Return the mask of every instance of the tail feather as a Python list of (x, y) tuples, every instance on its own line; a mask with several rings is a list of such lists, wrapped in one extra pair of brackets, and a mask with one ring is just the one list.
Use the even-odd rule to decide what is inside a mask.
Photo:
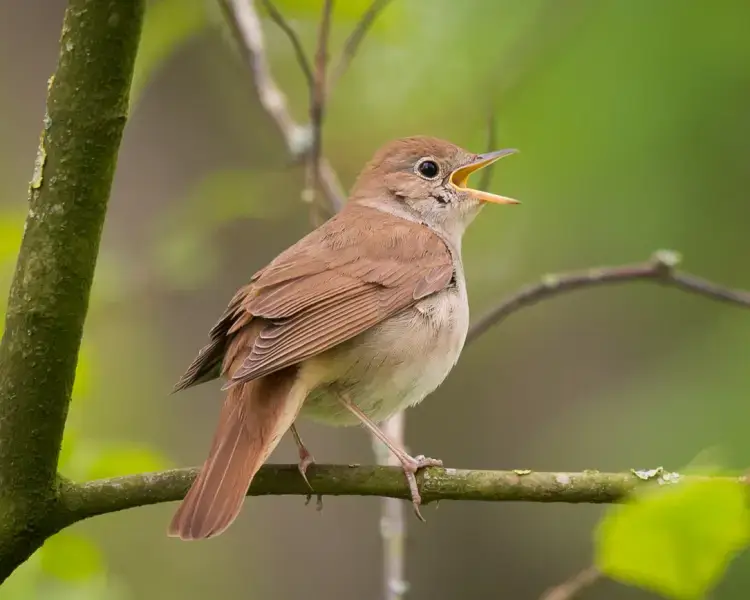
[(221, 534), (238, 516), (251, 481), (295, 419), (305, 395), (295, 390), (296, 369), (291, 368), (233, 388), (228, 391), (208, 458), (173, 518), (168, 531), (168, 535), (187, 540), (205, 539)]

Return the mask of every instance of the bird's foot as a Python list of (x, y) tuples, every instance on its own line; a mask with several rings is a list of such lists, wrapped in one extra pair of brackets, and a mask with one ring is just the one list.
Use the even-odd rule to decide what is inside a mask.
[(299, 448), (299, 458), (298, 469), (311, 493), (306, 496), (305, 507), (309, 504), (313, 495), (316, 495), (316, 511), (322, 511), (323, 507), (323, 498), (321, 494), (314, 494), (314, 490), (309, 481), (306, 474), (308, 467), (316, 463), (312, 455), (302, 444)]
[[(320, 513), (323, 509), (323, 498), (322, 494), (315, 494), (316, 498), (316, 510)], [(308, 494), (306, 497), (305, 506), (309, 505), (312, 498), (313, 494)]]
[(301, 444), (299, 447), (299, 458), (298, 469), (307, 486), (311, 492), (314, 492), (306, 474), (308, 468), (315, 463), (313, 455)]
[(401, 460), (403, 468), (409, 487), (413, 506), (415, 514), (421, 521), (426, 522), (420, 511), (421, 499), (416, 479), (416, 474), (419, 469), (430, 467), (442, 467), (443, 463), (441, 460), (429, 458), (422, 455), (414, 457), (406, 455)]

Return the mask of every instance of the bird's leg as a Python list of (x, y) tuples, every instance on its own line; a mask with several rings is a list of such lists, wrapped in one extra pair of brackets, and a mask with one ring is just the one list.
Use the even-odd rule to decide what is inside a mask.
[[(299, 458), (298, 469), (300, 473), (312, 494), (308, 494), (306, 504), (309, 504), (314, 491), (307, 477), (306, 472), (309, 466), (315, 463), (314, 457), (305, 446), (294, 424), (289, 427), (298, 448)], [(323, 504), (322, 499), (322, 495), (317, 494), (317, 510), (322, 510)]]
[(415, 457), (410, 456), (406, 451), (395, 443), (362, 411), (344, 395), (338, 395), (339, 401), (352, 413), (359, 418), (363, 425), (375, 435), (398, 459), (401, 463), (408, 483), (415, 513), (420, 520), (425, 521), (420, 511), (421, 498), (415, 475), (419, 469), (432, 466), (443, 467), (442, 461), (419, 455)]
[(304, 444), (294, 424), (292, 424), (290, 428), (291, 433), (298, 448), (299, 458), (298, 468), (300, 473), (311, 491), (314, 491), (306, 475), (306, 471), (310, 465), (314, 464), (314, 458)]

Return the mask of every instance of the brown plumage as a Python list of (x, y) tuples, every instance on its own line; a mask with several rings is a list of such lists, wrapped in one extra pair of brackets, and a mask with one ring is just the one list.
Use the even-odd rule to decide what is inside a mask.
[(255, 381), (233, 387), (227, 394), (207, 461), (174, 517), (169, 533), (186, 540), (207, 538), (223, 532), (233, 521), (239, 513), (250, 481), (296, 417), (297, 410), (286, 401), (293, 384), (295, 367), (291, 367)]
[[(465, 187), (466, 171), (484, 159), (434, 138), (406, 138), (381, 149), (359, 177), (346, 208), (277, 257), (234, 296), (219, 322), (211, 329), (209, 340), (174, 388), (179, 391), (222, 375), (227, 393), (208, 459), (173, 519), (168, 532), (183, 539), (200, 539), (220, 534), (236, 518), (251, 480), (300, 413), (334, 424), (363, 423), (368, 427), (403, 406), (419, 401), (444, 378), (461, 350), (468, 320), (458, 246), (463, 228), (479, 209), (481, 193)], [(418, 368), (411, 351), (435, 352), (445, 365), (415, 375), (412, 385), (404, 368)], [(431, 181), (420, 174), (418, 164), (427, 158), (436, 163), (444, 174), (445, 182)], [(394, 447), (408, 472), (439, 461), (416, 460)], [(460, 327), (449, 319), (458, 310)], [(415, 348), (406, 345), (413, 334)], [(419, 497), (414, 483), (415, 507)]]

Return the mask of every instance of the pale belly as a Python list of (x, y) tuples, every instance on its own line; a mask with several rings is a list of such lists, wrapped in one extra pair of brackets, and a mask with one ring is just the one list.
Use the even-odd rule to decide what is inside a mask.
[(467, 334), (469, 319), (468, 305), (465, 289), (451, 289), (426, 299), (351, 340), (306, 362), (304, 377), (317, 382), (302, 406), (300, 416), (326, 424), (342, 426), (359, 424), (359, 420), (339, 402), (339, 396), (345, 395), (376, 422), (383, 421), (402, 409), (416, 404), (440, 385), (457, 362)]

